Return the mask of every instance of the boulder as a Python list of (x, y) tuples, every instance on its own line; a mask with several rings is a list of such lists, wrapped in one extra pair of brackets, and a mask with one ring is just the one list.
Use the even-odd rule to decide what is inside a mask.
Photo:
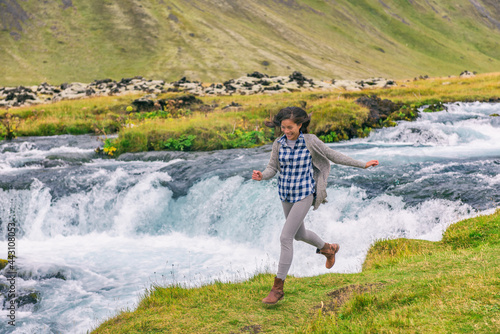
[(474, 77), (475, 75), (475, 73), (473, 73), (467, 70), (466, 70), (461, 73), (460, 73), (459, 77), (462, 78)]
[(157, 108), (155, 106), (155, 101), (143, 97), (138, 99), (137, 99), (132, 102), (132, 105), (136, 107), (136, 111), (139, 112), (148, 111), (152, 111)]
[[(16, 298), (14, 298), (14, 303), (16, 304), (16, 308), (18, 309), (24, 307), (22, 306), (30, 305), (34, 305), (40, 302), (41, 298), (41, 293), (35, 290), (29, 289), (30, 290), (19, 291)], [(7, 291), (5, 292), (2, 291), (2, 295), (3, 293), (5, 297), (3, 304), (3, 308), (6, 308), (8, 306), (7, 303), (10, 303), (10, 299), (7, 298)]]
[(247, 74), (247, 77), (258, 78), (256, 79), (261, 79), (265, 77), (267, 78), (268, 76), (267, 74), (263, 74), (259, 72), (255, 71), (253, 73), (249, 74)]
[(79, 94), (86, 93), (87, 87), (87, 85), (83, 83), (75, 82), (67, 85), (66, 89), (63, 90), (69, 92), (67, 93)]
[(188, 107), (191, 108), (195, 105), (199, 105), (204, 103), (200, 99), (196, 98), (196, 96), (192, 94), (188, 94), (171, 99), (161, 99), (157, 101), (160, 106), (161, 106), (162, 110), (166, 110), (166, 108), (184, 108)]
[(361, 90), (360, 86), (355, 83), (354, 81), (344, 80), (337, 80), (334, 86), (335, 88), (339, 89), (343, 89), (349, 91), (359, 91)]
[(355, 102), (368, 108), (369, 108), (370, 112), (367, 122), (370, 126), (377, 124), (379, 119), (385, 120), (391, 113), (400, 109), (402, 105), (401, 103), (395, 103), (387, 99), (383, 100), (375, 95), (372, 96), (363, 96), (357, 99)]
[(182, 77), (181, 79), (177, 81), (172, 83), (175, 87), (176, 86), (186, 83), (190, 83), (190, 81), (188, 81), (186, 77)]
[(301, 87), (307, 82), (308, 82), (312, 85), (311, 86), (313, 85), (313, 81), (310, 79), (308, 79), (302, 75), (303, 74), (297, 71), (294, 71), (289, 77), (289, 81), (295, 81), (298, 83), (299, 87)]
[(223, 107), (222, 110), (224, 110), (232, 108), (237, 108), (241, 107), (241, 104), (237, 103), (233, 101), (231, 103)]
[(89, 85), (96, 85), (96, 86), (109, 83), (113, 82), (113, 80), (111, 79), (104, 79), (100, 80), (96, 80), (92, 83)]
[(269, 91), (278, 91), (282, 89), (282, 87), (278, 85), (274, 85), (272, 86), (266, 86), (264, 89), (264, 90)]

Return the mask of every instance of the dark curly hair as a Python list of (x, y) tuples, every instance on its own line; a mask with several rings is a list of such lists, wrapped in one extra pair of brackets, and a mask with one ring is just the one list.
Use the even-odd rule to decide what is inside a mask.
[(271, 121), (265, 122), (265, 125), (272, 128), (277, 127), (281, 130), (281, 122), (284, 120), (289, 119), (295, 123), (301, 125), (300, 131), (303, 133), (308, 133), (307, 127), (310, 125), (311, 115), (308, 115), (305, 110), (299, 107), (295, 107), (286, 107), (280, 110), (274, 117)]

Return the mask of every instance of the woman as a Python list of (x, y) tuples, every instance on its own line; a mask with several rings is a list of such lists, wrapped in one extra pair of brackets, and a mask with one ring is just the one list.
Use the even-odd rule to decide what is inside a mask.
[(326, 266), (329, 270), (335, 264), (335, 255), (339, 249), (339, 245), (326, 243), (312, 231), (305, 229), (303, 221), (311, 205), (317, 209), (321, 203), (326, 203), (326, 190), (327, 180), (330, 170), (330, 161), (339, 164), (362, 168), (366, 168), (379, 165), (377, 160), (372, 160), (366, 163), (353, 159), (331, 149), (313, 134), (307, 134), (307, 128), (310, 123), (310, 118), (304, 110), (298, 107), (287, 107), (280, 110), (271, 123), (270, 121), (265, 125), (280, 127), (284, 135), (274, 141), (270, 160), (266, 169), (262, 172), (254, 170), (251, 178), (258, 181), (271, 179), (279, 170), (278, 190), (286, 219), (280, 238), (281, 251), (277, 274), (274, 280), (274, 284), (269, 294), (262, 302), (268, 304), (274, 304), (284, 297), (283, 287), (285, 279), (291, 265), (293, 256), (293, 239), (306, 242), (316, 247), (316, 252), (326, 256)]

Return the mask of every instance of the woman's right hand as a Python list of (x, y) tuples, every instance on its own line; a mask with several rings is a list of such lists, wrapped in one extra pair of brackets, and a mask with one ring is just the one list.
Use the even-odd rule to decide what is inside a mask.
[(262, 172), (255, 170), (253, 170), (252, 179), (254, 180), (261, 181), (262, 179)]
[(365, 168), (372, 167), (379, 165), (379, 164), (378, 160), (370, 160), (372, 161), (368, 161), (365, 166)]

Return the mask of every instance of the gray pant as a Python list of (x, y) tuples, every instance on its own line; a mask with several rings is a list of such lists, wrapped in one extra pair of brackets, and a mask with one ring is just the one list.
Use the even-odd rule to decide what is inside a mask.
[(303, 221), (313, 202), (313, 194), (296, 203), (282, 202), (284, 212), (286, 219), (280, 238), (281, 246), (281, 253), (278, 268), (278, 272), (276, 277), (284, 280), (286, 277), (292, 262), (293, 256), (293, 239), (303, 241), (320, 249), (325, 245), (325, 242), (317, 235), (313, 232), (305, 229)]

